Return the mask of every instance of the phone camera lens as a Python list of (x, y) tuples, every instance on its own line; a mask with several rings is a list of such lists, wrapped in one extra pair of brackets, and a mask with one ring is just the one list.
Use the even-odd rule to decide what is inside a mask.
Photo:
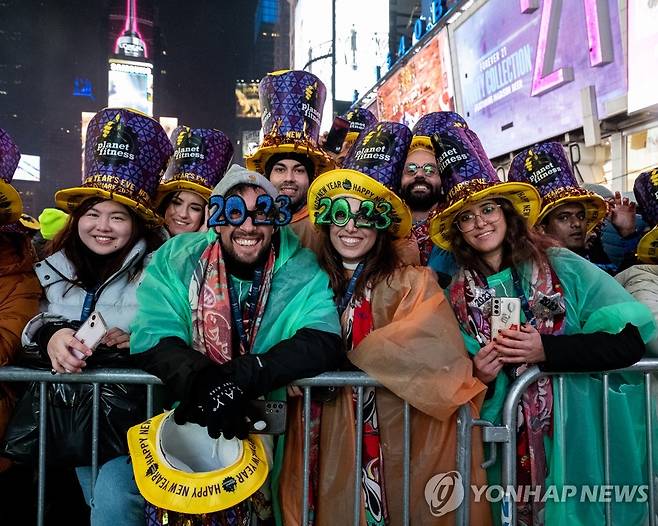
[(90, 325), (92, 327), (94, 327), (95, 323), (94, 325), (94, 322), (91, 322)]

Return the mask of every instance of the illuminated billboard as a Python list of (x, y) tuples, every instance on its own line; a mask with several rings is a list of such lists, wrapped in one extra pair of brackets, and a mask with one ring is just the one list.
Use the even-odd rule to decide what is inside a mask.
[(242, 153), (243, 157), (251, 155), (258, 147), (260, 143), (260, 134), (259, 130), (249, 131), (251, 130), (243, 130), (242, 133)]
[(235, 90), (236, 104), (236, 117), (241, 118), (260, 118), (261, 114), (260, 112), (259, 99), (258, 82), (236, 82)]
[(120, 107), (134, 109), (150, 116), (153, 116), (153, 83), (152, 64), (141, 62), (110, 59), (109, 63), (108, 92), (108, 107)]
[(658, 89), (656, 89), (656, 65), (658, 61), (658, 2), (649, 2), (631, 1), (628, 5), (628, 113), (648, 108), (658, 103)]
[(544, 1), (541, 9), (524, 8), (522, 3), (505, 0), (489, 0), (451, 24), (451, 44), (455, 52), (455, 86), (460, 95), (460, 110), (471, 128), (478, 134), (489, 156), (495, 157), (578, 128), (582, 126), (581, 91), (591, 85), (595, 89), (599, 119), (609, 117), (612, 111), (622, 111), (627, 89), (618, 0), (588, 0), (556, 2)]
[(450, 53), (447, 31), (443, 29), (413, 55), (406, 64), (395, 71), (379, 88), (377, 93), (378, 119), (400, 122), (412, 128), (423, 114), (439, 111), (454, 111), (454, 93), (451, 70)]
[(34, 182), (40, 182), (40, 156), (22, 154), (20, 158), (18, 166), (14, 174), (13, 179)]
[[(336, 18), (336, 100), (351, 101), (355, 100), (355, 91), (361, 96), (377, 82), (377, 66), (385, 69), (388, 50), (389, 20), (389, 2), (385, 0), (370, 0), (366, 2), (356, 2), (352, 0), (335, 0)], [(320, 78), (327, 88), (327, 97), (324, 108), (321, 129), (328, 130), (333, 119), (332, 94), (331, 32), (332, 0), (298, 0), (295, 6), (294, 17), (293, 68), (311, 72)], [(319, 19), (327, 23), (318, 23)]]

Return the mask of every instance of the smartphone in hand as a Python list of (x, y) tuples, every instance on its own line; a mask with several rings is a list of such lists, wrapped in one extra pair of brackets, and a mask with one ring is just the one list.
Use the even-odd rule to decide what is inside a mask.
[[(107, 325), (100, 312), (94, 311), (90, 315), (74, 335), (76, 339), (88, 347), (93, 350), (97, 347), (108, 331)], [(84, 360), (87, 356), (75, 349), (71, 349), (71, 352), (78, 358)]]
[(258, 417), (250, 423), (249, 434), (283, 434), (286, 429), (286, 423), (287, 405), (285, 401), (279, 401), (261, 400), (259, 399), (248, 402), (256, 411)]
[(492, 299), (491, 330), (492, 337), (496, 335), (499, 330), (520, 330), (520, 313), (521, 307), (519, 298), (496, 297)]
[(323, 148), (327, 151), (337, 154), (341, 152), (342, 147), (350, 126), (349, 121), (341, 117), (337, 116), (334, 120), (328, 134)]

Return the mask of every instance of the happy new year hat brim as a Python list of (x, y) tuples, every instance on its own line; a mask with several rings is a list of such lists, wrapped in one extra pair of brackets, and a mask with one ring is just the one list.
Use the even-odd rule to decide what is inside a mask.
[(451, 250), (450, 233), (454, 219), (464, 206), (484, 199), (503, 198), (509, 201), (518, 213), (525, 218), (530, 226), (534, 225), (541, 208), (541, 200), (538, 191), (531, 184), (519, 182), (501, 182), (478, 137), (468, 126), (461, 116), (453, 112), (438, 112), (432, 126), (433, 133), (431, 140), (440, 172), (443, 191), (446, 197), (446, 206), (430, 219), (430, 237), (437, 246), (446, 250)]
[(654, 227), (641, 238), (636, 249), (636, 258), (643, 263), (656, 265), (658, 262), (658, 227)]
[(563, 204), (575, 203), (582, 204), (585, 210), (586, 229), (588, 233), (590, 232), (604, 221), (608, 212), (608, 203), (600, 196), (588, 191), (583, 188), (573, 188), (563, 189), (553, 195), (548, 195), (542, 199), (542, 209), (536, 221), (538, 225), (553, 211)]
[[(173, 412), (158, 415), (128, 430), (128, 443), (136, 484), (143, 497), (152, 504), (162, 509), (189, 514), (204, 514), (228, 509), (246, 500), (264, 484), (269, 472), (268, 462), (262, 440), (255, 434), (244, 440), (213, 439), (208, 436), (206, 428), (193, 424), (176, 425), (173, 421)], [(207, 471), (197, 471), (190, 460), (199, 465), (220, 467)], [(224, 455), (230, 464), (224, 467)]]
[(21, 216), (23, 208), (22, 200), (17, 190), (11, 185), (11, 184), (0, 179), (0, 225), (12, 224), (19, 220)]
[(402, 238), (407, 236), (411, 230), (412, 218), (410, 210), (400, 197), (391, 190), (373, 178), (358, 171), (350, 169), (336, 169), (325, 173), (315, 179), (309, 188), (307, 202), (310, 220), (314, 223), (323, 206), (320, 202), (323, 198), (332, 199), (339, 196), (350, 196), (363, 201), (368, 200), (387, 203), (391, 206), (391, 215), (392, 223), (389, 229), (392, 235), (397, 238)]
[(173, 148), (162, 126), (155, 120), (139, 112), (123, 108), (107, 108), (97, 113), (89, 123), (85, 146), (85, 177), (81, 186), (58, 191), (55, 195), (57, 207), (68, 212), (75, 210), (86, 199), (94, 197), (116, 201), (132, 209), (149, 223), (158, 224), (160, 219), (153, 210), (153, 201), (159, 180), (173, 152)]
[(587, 233), (596, 228), (605, 218), (608, 211), (608, 205), (602, 197), (581, 187), (577, 180), (568, 160), (562, 145), (556, 142), (545, 142), (537, 144), (525, 149), (516, 155), (512, 161), (508, 176), (508, 182), (520, 182), (532, 184), (537, 189), (542, 200), (542, 207), (537, 220), (539, 224), (553, 211), (563, 204), (581, 204), (585, 209)]
[(494, 182), (482, 179), (469, 181), (461, 188), (463, 197), (453, 200), (450, 205), (439, 212), (430, 221), (430, 236), (433, 242), (440, 248), (451, 251), (450, 232), (454, 219), (464, 206), (486, 199), (502, 198), (508, 200), (519, 214), (524, 217), (530, 226), (534, 225), (537, 219), (540, 207), (540, 197), (536, 189), (531, 185), (526, 183)]

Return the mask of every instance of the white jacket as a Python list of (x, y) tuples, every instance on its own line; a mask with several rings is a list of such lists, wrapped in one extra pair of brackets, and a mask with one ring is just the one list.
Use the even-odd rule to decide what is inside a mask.
[[(655, 318), (658, 325), (658, 265), (635, 265), (616, 275), (615, 278), (635, 299), (649, 307)], [(658, 336), (646, 344), (647, 352), (653, 356), (658, 356)]]
[[(26, 325), (22, 335), (22, 345), (32, 343), (37, 330), (48, 322), (67, 320), (80, 320), (83, 306), (87, 292), (79, 286), (73, 284), (75, 277), (75, 270), (71, 262), (61, 250), (34, 265), (34, 269), (43, 289), (44, 295), (42, 299), (41, 312)], [(127, 333), (137, 308), (136, 290), (143, 277), (143, 268), (138, 275), (129, 280), (133, 269), (143, 260), (145, 268), (151, 256), (146, 254), (146, 241), (140, 240), (135, 245), (124, 261), (120, 269), (98, 287), (93, 310), (99, 311), (107, 323), (109, 328), (118, 327)]]

